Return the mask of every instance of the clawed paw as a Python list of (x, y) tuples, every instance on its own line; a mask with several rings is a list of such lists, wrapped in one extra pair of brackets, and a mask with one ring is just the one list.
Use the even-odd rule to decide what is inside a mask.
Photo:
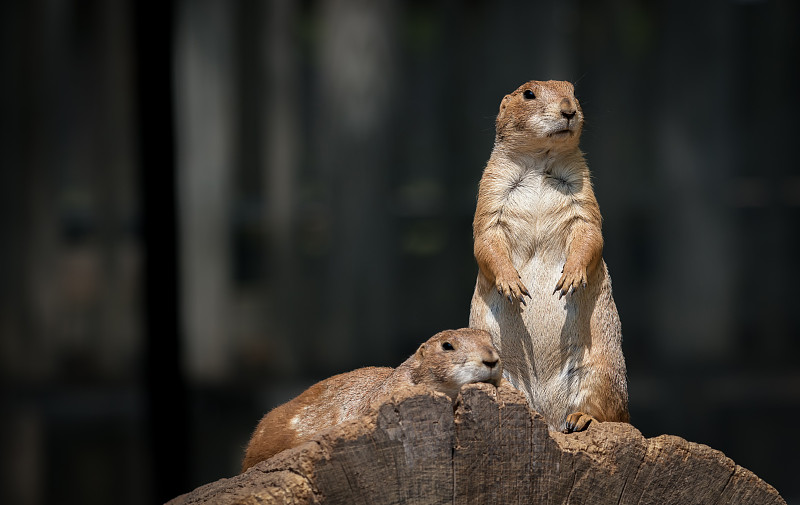
[(590, 415), (580, 412), (576, 412), (567, 416), (566, 421), (566, 426), (562, 433), (569, 433), (582, 431), (586, 430), (593, 421), (597, 420)]
[(496, 280), (496, 288), (499, 294), (505, 298), (512, 304), (516, 298), (523, 305), (527, 305), (523, 296), (531, 297), (526, 287), (522, 282), (518, 273), (515, 270), (513, 275), (502, 276), (498, 276)]
[(577, 267), (567, 267), (566, 264), (562, 271), (562, 275), (557, 283), (553, 293), (559, 292), (559, 299), (566, 295), (571, 295), (581, 287), (585, 288), (587, 284), (586, 275), (586, 269)]

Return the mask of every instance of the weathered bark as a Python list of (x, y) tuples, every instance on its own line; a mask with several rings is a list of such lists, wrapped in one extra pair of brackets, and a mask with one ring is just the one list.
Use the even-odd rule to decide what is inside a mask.
[(382, 405), (377, 413), (321, 433), (315, 440), (279, 454), (236, 477), (213, 482), (172, 500), (171, 505), (210, 503), (223, 504), (290, 503), (297, 504), (330, 503), (374, 504), (395, 503), (515, 503), (670, 504), (785, 503), (775, 489), (713, 448), (667, 435), (646, 439), (631, 425), (619, 423), (593, 424), (586, 432), (567, 435), (549, 432), (541, 416), (529, 409), (522, 395), (512, 388), (475, 384), (464, 388), (454, 408), (445, 396), (420, 389), (408, 389)]

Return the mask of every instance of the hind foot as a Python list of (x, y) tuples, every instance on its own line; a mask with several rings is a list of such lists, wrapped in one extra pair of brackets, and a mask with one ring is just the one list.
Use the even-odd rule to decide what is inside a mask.
[(587, 429), (592, 422), (597, 422), (595, 418), (588, 414), (581, 412), (576, 412), (567, 416), (566, 421), (566, 426), (562, 433), (569, 433), (583, 431)]

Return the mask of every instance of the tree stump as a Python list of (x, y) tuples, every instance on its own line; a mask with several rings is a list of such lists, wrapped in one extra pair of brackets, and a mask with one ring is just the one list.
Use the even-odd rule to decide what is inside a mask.
[(481, 504), (494, 503), (545, 504), (578, 503), (605, 504), (786, 504), (774, 488), (715, 449), (668, 435), (646, 439), (633, 426), (622, 423), (593, 423), (586, 432), (566, 435), (549, 431), (541, 416), (530, 410), (523, 396), (512, 387), (477, 384), (465, 386), (454, 406), (445, 395), (414, 387), (393, 396), (369, 416), (323, 431), (312, 441), (283, 452), (237, 476), (213, 482), (172, 500), (171, 505), (208, 503), (223, 504), (305, 504), (328, 503), (370, 504)]

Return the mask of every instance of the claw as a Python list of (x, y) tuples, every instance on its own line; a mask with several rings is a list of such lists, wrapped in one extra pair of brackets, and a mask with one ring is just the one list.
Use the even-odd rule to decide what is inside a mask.
[(565, 421), (565, 429), (561, 432), (566, 433), (571, 433), (585, 430), (596, 420), (590, 415), (579, 412), (576, 413), (570, 414)]

